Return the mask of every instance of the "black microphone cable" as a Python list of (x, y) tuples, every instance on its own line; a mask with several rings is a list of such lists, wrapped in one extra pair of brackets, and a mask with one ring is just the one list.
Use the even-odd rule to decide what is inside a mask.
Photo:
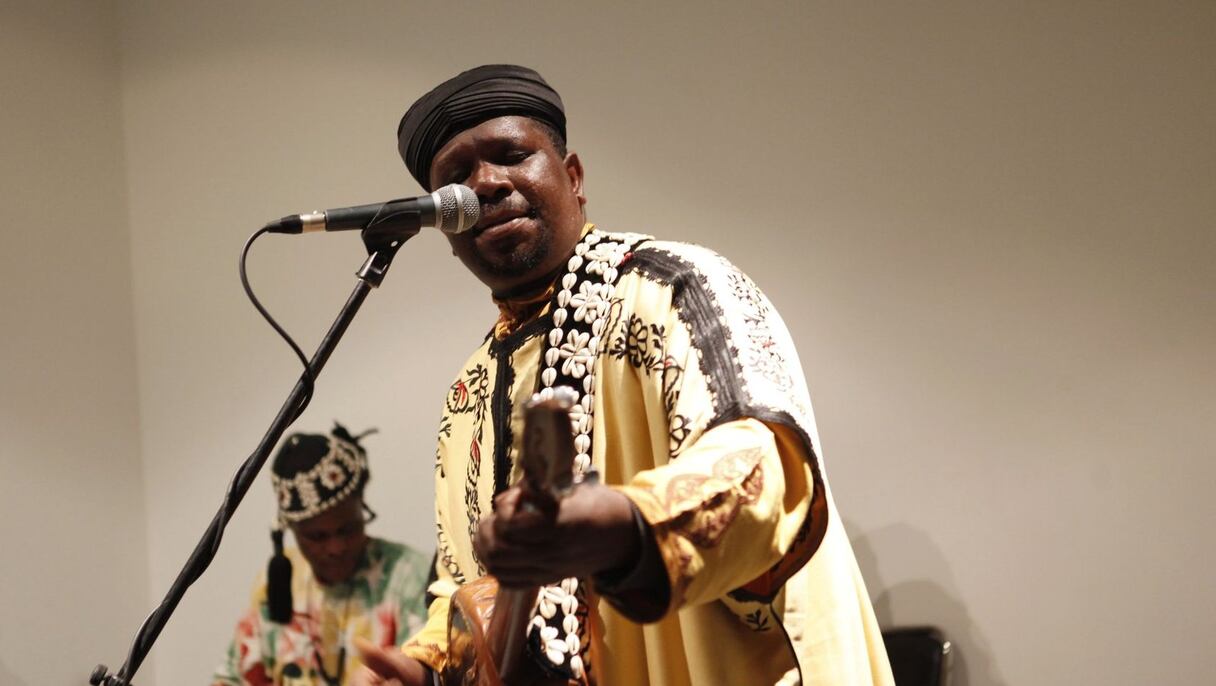
[(240, 280), (245, 293), (253, 306), (288, 345), (301, 363), (303, 368), (302, 379), (305, 385), (305, 393), (293, 417), (293, 421), (300, 416), (310, 403), (313, 396), (315, 385), (315, 374), (306, 355), (284, 328), (278, 323), (255, 295), (248, 279), (247, 270), (247, 257), (254, 242), (263, 235), (271, 232), (270, 227), (263, 227), (252, 234), (247, 240), (242, 250), (239, 261)]
[[(239, 466), (231, 479), (220, 507), (209, 525), (199, 546), (174, 585), (181, 583), (187, 588), (200, 578), (217, 554), (227, 524), (235, 512), (239, 502), (238, 487), (247, 477), (248, 472), (257, 471), (256, 455), (252, 455)], [(286, 330), (278, 323), (255, 295), (248, 279), (247, 258), (254, 241), (271, 230), (263, 227), (252, 234), (245, 243), (239, 258), (239, 274), (244, 291), (254, 307), (270, 325), (287, 343), (303, 366), (301, 380), (304, 385), (304, 393), (292, 416), (293, 423), (311, 403), (315, 386), (315, 373), (306, 355)], [(175, 606), (167, 596), (145, 619), (136, 634), (123, 667), (118, 676), (112, 678), (118, 683), (123, 683), (138, 670)], [(90, 679), (91, 684), (111, 683), (100, 664)]]

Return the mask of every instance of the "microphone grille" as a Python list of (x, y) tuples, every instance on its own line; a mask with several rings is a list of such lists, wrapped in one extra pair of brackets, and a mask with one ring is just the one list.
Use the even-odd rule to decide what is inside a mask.
[(479, 220), (480, 213), (479, 202), (474, 192), (468, 187), (458, 184), (450, 184), (435, 191), (437, 211), (436, 216), (436, 228), (446, 233), (457, 234), (473, 228)]

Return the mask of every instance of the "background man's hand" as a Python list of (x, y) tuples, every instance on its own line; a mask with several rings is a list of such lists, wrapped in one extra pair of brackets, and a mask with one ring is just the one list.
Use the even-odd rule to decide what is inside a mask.
[(407, 656), (396, 648), (382, 648), (360, 638), (355, 638), (354, 642), (361, 656), (364, 666), (352, 676), (350, 686), (431, 686), (421, 663)]
[(633, 507), (629, 499), (619, 492), (601, 484), (582, 484), (559, 503), (556, 519), (551, 521), (539, 512), (528, 512), (519, 507), (522, 492), (518, 485), (496, 496), (494, 512), (480, 521), (473, 547), (487, 570), (505, 587), (523, 587), (552, 583), (567, 577), (587, 578), (596, 573), (628, 568), (639, 558), (642, 543), (633, 515)]

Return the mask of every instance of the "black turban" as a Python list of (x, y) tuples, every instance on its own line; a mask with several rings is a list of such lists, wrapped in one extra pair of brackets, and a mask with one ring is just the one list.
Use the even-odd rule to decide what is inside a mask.
[(423, 188), (431, 191), (429, 178), (432, 160), (437, 152), (458, 133), (499, 116), (522, 115), (544, 122), (556, 130), (562, 141), (566, 140), (566, 122), (563, 104), (557, 92), (534, 70), (514, 65), (484, 65), (464, 72), (440, 84), (415, 102), (404, 115), (398, 127), (398, 150), (408, 169)]

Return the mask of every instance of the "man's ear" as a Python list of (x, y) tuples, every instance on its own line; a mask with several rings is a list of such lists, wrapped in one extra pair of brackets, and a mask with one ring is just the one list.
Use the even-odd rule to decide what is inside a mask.
[(581, 206), (586, 204), (586, 199), (583, 188), (584, 172), (583, 167), (577, 153), (571, 152), (566, 155), (564, 162), (564, 166), (571, 181), (573, 190)]

